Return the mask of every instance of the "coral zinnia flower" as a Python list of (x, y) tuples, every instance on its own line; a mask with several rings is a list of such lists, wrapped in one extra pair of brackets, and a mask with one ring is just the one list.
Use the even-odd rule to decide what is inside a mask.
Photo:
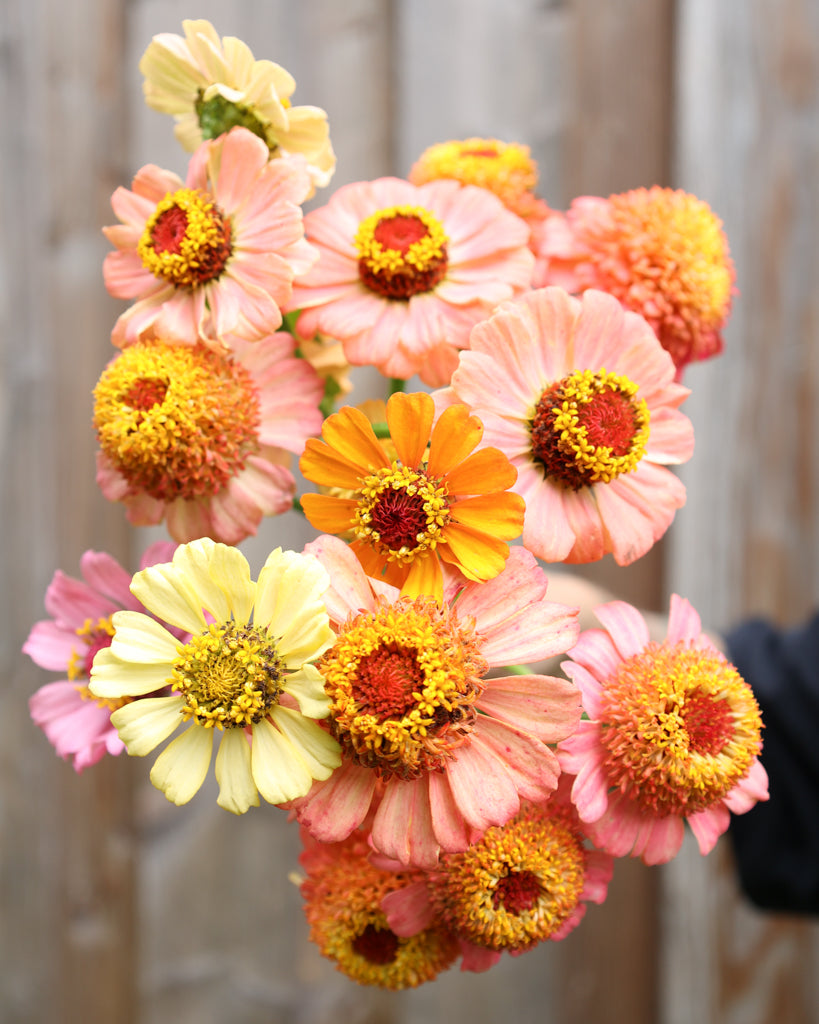
[[(122, 700), (98, 699), (91, 695), (87, 685), (94, 657), (99, 650), (110, 645), (114, 630), (110, 619), (116, 610), (142, 610), (142, 605), (129, 591), (131, 576), (110, 554), (86, 550), (80, 561), (82, 580), (66, 576), (58, 569), (46, 591), (45, 606), (52, 618), (36, 622), (22, 649), (40, 667), (66, 673), (68, 679), (47, 683), (28, 700), (32, 720), (41, 727), (59, 755), (65, 759), (72, 757), (76, 772), (98, 762), (107, 753), (117, 755), (125, 748), (110, 720), (111, 712), (121, 706)], [(141, 569), (170, 558), (176, 545), (158, 541), (146, 550), (141, 560)]]
[(735, 274), (722, 224), (707, 204), (684, 191), (655, 187), (637, 189), (607, 198), (583, 197), (574, 200), (567, 214), (550, 217), (543, 225), (539, 237), (541, 263), (536, 274), (535, 285), (556, 284), (576, 293), (593, 287), (614, 294), (627, 308), (644, 315), (671, 356), (679, 372), (691, 361), (702, 360), (718, 354), (723, 346), (721, 333), (729, 315)]
[(322, 599), (329, 578), (314, 558), (277, 549), (270, 554), (256, 582), (251, 581), (248, 562), (238, 550), (205, 538), (177, 548), (172, 562), (137, 572), (130, 589), (148, 610), (192, 635), (183, 645), (161, 625), (143, 613), (124, 610), (113, 615), (114, 635), (110, 646), (97, 654), (92, 669), (90, 692), (105, 699), (138, 696), (169, 686), (171, 694), (127, 703), (111, 716), (130, 755), (147, 755), (184, 723), (191, 723), (156, 759), (150, 779), (175, 804), (186, 804), (202, 786), (210, 765), (215, 731), (223, 733), (215, 764), (220, 806), (238, 814), (259, 803), (257, 789), (267, 802), (280, 803), (304, 795), (314, 779), (326, 779), (340, 762), (338, 744), (312, 720), (325, 717), (330, 707), (317, 669), (311, 664), (334, 640)]
[(421, 185), (433, 180), (452, 179), (489, 190), (498, 196), (507, 208), (529, 222), (541, 220), (552, 213), (546, 203), (534, 195), (538, 177), (537, 164), (531, 156), (529, 147), (514, 143), (505, 143), (495, 139), (474, 137), (462, 140), (454, 140), (432, 145), (425, 150), (410, 170), (409, 179), (414, 185)]
[(488, 583), (457, 583), (449, 577), (443, 607), (430, 598), (402, 599), (394, 587), (367, 578), (348, 547), (336, 538), (324, 537), (306, 546), (326, 566), (332, 582), (325, 601), (339, 636), (318, 665), (332, 706), (328, 726), (343, 748), (344, 764), (325, 784), (317, 784), (295, 808), (300, 821), (322, 842), (341, 841), (374, 809), (371, 842), (379, 852), (403, 864), (433, 868), (441, 851), (460, 852), (492, 825), (502, 824), (519, 811), (521, 800), (544, 801), (557, 784), (557, 762), (549, 745), (573, 732), (580, 718), (579, 695), (568, 681), (534, 674), (486, 678), (487, 668), (540, 661), (570, 645), (577, 630), (577, 610), (546, 600), (547, 580), (533, 557), (521, 547), (513, 548), (505, 571)]
[(398, 178), (350, 184), (336, 191), (327, 205), (311, 212), (304, 218), (308, 238), (321, 251), (317, 265), (297, 282), (288, 308), (304, 310), (297, 322), (298, 334), (307, 336), (320, 332), (342, 341), (349, 361), (355, 365), (374, 365), (386, 376), (406, 379), (417, 372), (428, 385), (447, 384), (459, 349), (467, 346), (469, 329), (498, 303), (521, 292), (530, 286), (534, 258), (527, 247), (529, 228), (489, 192), (452, 181), (437, 181), (418, 187)]
[(374, 866), (367, 858), (371, 851), (364, 833), (354, 832), (345, 842), (330, 844), (318, 843), (303, 831), (305, 849), (298, 861), (308, 874), (299, 885), (305, 902), (304, 911), (310, 926), (310, 940), (317, 944), (322, 954), (336, 963), (336, 968), (358, 983), (396, 990), (414, 987), (431, 980), (451, 965), (458, 953), (458, 943), (447, 930), (434, 922), (409, 937), (400, 936), (390, 930), (380, 902), (388, 894), (415, 881), (421, 874), (417, 871), (387, 871)]
[(289, 299), (294, 275), (307, 271), (318, 254), (304, 239), (301, 204), (309, 189), (309, 178), (301, 161), (270, 161), (265, 144), (245, 128), (236, 128), (215, 141), (202, 144), (191, 159), (185, 184), (173, 173), (148, 164), (133, 179), (133, 191), (118, 187), (112, 197), (112, 208), (123, 224), (102, 229), (118, 250), (107, 255), (104, 264), (105, 285), (116, 298), (139, 300), (116, 320), (111, 342), (121, 347), (152, 333), (179, 344), (193, 344), (200, 339), (222, 349), (228, 334), (252, 340), (276, 330), (282, 322), (281, 307)]
[(439, 404), (464, 401), (485, 425), (485, 440), (505, 452), (519, 472), (514, 489), (526, 499), (523, 544), (546, 561), (591, 562), (612, 551), (618, 564), (628, 564), (644, 554), (665, 531), (685, 499), (685, 486), (662, 464), (686, 462), (693, 449), (693, 425), (677, 408), (689, 392), (674, 381), (674, 365), (643, 318), (625, 311), (614, 297), (592, 290), (576, 300), (557, 287), (530, 292), (515, 303), (507, 303), (471, 332), (470, 351), (462, 353), (449, 390), (436, 395)]
[(558, 748), (561, 767), (576, 776), (571, 795), (594, 843), (617, 856), (639, 856), (648, 864), (665, 863), (678, 853), (687, 819), (704, 855), (710, 851), (729, 824), (729, 812), (742, 813), (767, 796), (767, 775), (759, 759), (761, 717), (751, 689), (702, 632), (699, 617), (688, 601), (672, 596), (667, 637), (663, 643), (651, 642), (644, 617), (630, 605), (618, 601), (600, 606), (595, 611), (604, 628), (584, 631), (563, 668), (582, 690), (587, 720)]
[(502, 951), (519, 956), (544, 940), (561, 941), (579, 924), (585, 914), (587, 902), (603, 903), (613, 871), (612, 855), (586, 848), (584, 831), (571, 805), (555, 796), (542, 805), (527, 804), (505, 825), (492, 827), (467, 851), (444, 855), (438, 868), (416, 881), (385, 896), (381, 902), (389, 926), (398, 936), (411, 936), (435, 922), (453, 932), (460, 939), (463, 955), (462, 970), (484, 971), (498, 960)]
[(351, 490), (354, 497), (308, 494), (301, 497), (304, 511), (311, 524), (321, 531), (338, 534), (354, 531), (355, 539), (351, 545), (367, 573), (402, 588), (402, 594), (413, 597), (422, 594), (442, 596), (442, 559), (473, 580), (489, 580), (502, 570), (510, 549), (505, 542), (520, 535), (524, 505), (518, 496), (506, 491), (515, 481), (516, 472), (501, 451), (485, 448), (475, 451), (483, 432), (480, 422), (462, 406), (447, 410), (432, 429), (434, 406), (430, 395), (397, 393), (387, 402), (387, 422), (397, 459), (392, 458), (389, 449), (378, 440), (365, 414), (349, 406), (325, 420), (321, 440), (308, 439), (299, 467), (303, 475), (317, 484)]
[(319, 406), (323, 389), (318, 376), (304, 361), (295, 357), (292, 337), (282, 331), (253, 343), (234, 340), (232, 354), (221, 354), (203, 346), (174, 346), (155, 339), (138, 342), (119, 353), (104, 371), (96, 387), (94, 422), (100, 444), (97, 480), (107, 498), (125, 503), (129, 520), (136, 525), (156, 525), (164, 517), (171, 536), (182, 543), (204, 535), (233, 544), (256, 532), (262, 516), (283, 513), (291, 508), (296, 482), (284, 462), (302, 450), (306, 437), (320, 430), (322, 419)]
[(193, 152), (202, 141), (215, 138), (236, 126), (245, 127), (263, 140), (274, 158), (300, 153), (306, 160), (313, 186), (326, 187), (332, 176), (336, 161), (330, 141), (326, 111), (313, 106), (291, 106), (290, 99), (297, 83), (285, 69), (268, 60), (256, 61), (248, 45), (234, 37), (221, 38), (207, 20), (183, 20), (184, 37), (169, 32), (154, 36), (138, 65), (145, 78), (143, 89), (147, 105), (153, 109), (173, 115), (176, 121), (175, 135), (186, 150)]

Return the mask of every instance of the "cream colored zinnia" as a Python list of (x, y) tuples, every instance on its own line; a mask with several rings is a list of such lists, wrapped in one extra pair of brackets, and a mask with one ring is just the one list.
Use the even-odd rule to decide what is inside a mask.
[(330, 577), (314, 557), (277, 549), (270, 554), (255, 583), (246, 560), (237, 549), (205, 538), (178, 547), (171, 562), (153, 566), (135, 574), (130, 590), (148, 609), (191, 635), (183, 644), (151, 616), (128, 610), (113, 615), (114, 634), (110, 647), (99, 653), (92, 668), (90, 690), (96, 697), (142, 697), (121, 707), (111, 718), (130, 755), (145, 756), (182, 725), (188, 725), (155, 760), (150, 779), (175, 804), (187, 803), (201, 787), (209, 770), (215, 733), (221, 734), (215, 767), (220, 806), (237, 814), (259, 804), (258, 794), (274, 805), (305, 795), (314, 780), (325, 780), (340, 763), (339, 745), (313, 720), (327, 717), (329, 706), (320, 674), (312, 664), (334, 640), (323, 601)]
[(249, 129), (266, 142), (272, 156), (303, 155), (308, 162), (313, 188), (326, 186), (332, 177), (336, 161), (330, 140), (326, 111), (314, 106), (291, 106), (290, 98), (295, 89), (295, 80), (282, 66), (267, 60), (255, 60), (248, 45), (231, 35), (221, 38), (208, 20), (183, 20), (184, 37), (174, 33), (162, 33), (155, 36), (143, 55), (139, 67), (145, 77), (143, 89), (146, 102), (152, 109), (173, 115), (176, 121), (175, 135), (186, 150), (194, 151), (203, 140), (212, 139), (238, 125)]

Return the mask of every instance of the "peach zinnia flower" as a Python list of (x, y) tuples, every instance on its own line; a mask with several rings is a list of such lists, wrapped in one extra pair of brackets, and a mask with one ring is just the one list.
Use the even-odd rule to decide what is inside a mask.
[(488, 191), (450, 181), (437, 181), (418, 187), (400, 179), (386, 178), (353, 184), (340, 188), (325, 206), (309, 213), (304, 220), (308, 238), (321, 251), (317, 265), (297, 282), (288, 308), (303, 310), (296, 327), (302, 337), (319, 332), (342, 341), (349, 361), (355, 365), (374, 365), (386, 376), (405, 379), (416, 373), (430, 386), (447, 383), (459, 349), (467, 346), (469, 329), (498, 303), (523, 291), (530, 286), (534, 258), (527, 247), (529, 228)]
[[(282, 803), (307, 793), (313, 780), (327, 778), (340, 763), (339, 745), (314, 721), (326, 716), (330, 706), (313, 663), (333, 640), (322, 598), (329, 582), (325, 572), (313, 557), (277, 549), (269, 555), (256, 581), (251, 580), (248, 562), (237, 549), (204, 538), (176, 548), (172, 562), (147, 568), (135, 575), (130, 590), (148, 610), (190, 635), (183, 644), (160, 623), (139, 611), (119, 611), (113, 617), (114, 634), (111, 645), (98, 653), (92, 666), (90, 691), (100, 698), (140, 697), (115, 711), (111, 717), (130, 755), (146, 756), (181, 727), (185, 727), (158, 756), (151, 771), (151, 781), (173, 803), (184, 805), (198, 792), (209, 771), (216, 735), (220, 736), (215, 763), (219, 805), (238, 815), (259, 804), (259, 793), (269, 803)], [(161, 696), (145, 696), (162, 689)]]
[(111, 342), (121, 347), (153, 333), (178, 344), (193, 344), (200, 339), (220, 349), (228, 334), (252, 340), (276, 330), (282, 322), (281, 308), (290, 298), (293, 276), (307, 270), (318, 256), (304, 238), (301, 204), (309, 190), (309, 179), (302, 161), (270, 161), (265, 144), (245, 128), (236, 128), (215, 141), (203, 143), (191, 159), (185, 183), (174, 173), (146, 164), (133, 179), (133, 191), (119, 187), (112, 196), (112, 207), (122, 223), (102, 230), (118, 251), (108, 254), (103, 265), (106, 288), (116, 298), (139, 300), (116, 320)]
[(617, 856), (639, 856), (649, 865), (673, 859), (681, 844), (686, 820), (705, 855), (729, 825), (730, 812), (743, 813), (768, 796), (766, 772), (757, 756), (761, 748), (759, 709), (750, 688), (702, 631), (699, 616), (686, 600), (672, 596), (667, 636), (663, 643), (651, 642), (645, 618), (633, 607), (619, 600), (594, 609), (604, 628), (584, 631), (563, 668), (581, 689), (587, 719), (559, 748), (560, 767), (575, 776), (571, 796), (594, 844)]
[[(123, 704), (122, 700), (96, 699), (88, 689), (91, 668), (96, 652), (110, 645), (114, 630), (111, 619), (114, 612), (122, 609), (143, 610), (143, 606), (130, 592), (131, 576), (110, 554), (86, 550), (80, 561), (82, 580), (69, 577), (57, 570), (46, 592), (44, 605), (52, 618), (36, 622), (22, 649), (40, 667), (65, 673), (66, 679), (45, 684), (28, 700), (32, 720), (41, 727), (58, 754), (65, 759), (72, 757), (76, 772), (98, 762), (105, 754), (117, 755), (125, 748), (110, 720), (111, 713)], [(141, 558), (141, 568), (170, 559), (176, 545), (161, 540), (150, 546)]]
[(319, 841), (341, 841), (373, 812), (371, 844), (381, 853), (403, 864), (434, 868), (440, 851), (462, 852), (491, 826), (504, 823), (519, 811), (522, 800), (543, 801), (557, 785), (557, 762), (550, 745), (571, 734), (580, 719), (579, 695), (571, 682), (536, 674), (486, 678), (488, 668), (537, 662), (567, 648), (577, 634), (577, 610), (547, 600), (547, 580), (532, 555), (519, 546), (512, 549), (506, 569), (489, 583), (459, 583), (449, 576), (443, 605), (428, 597), (402, 598), (394, 587), (367, 578), (347, 545), (335, 538), (323, 537), (305, 547), (326, 567), (332, 582), (325, 599), (338, 638), (319, 663), (331, 707), (327, 725), (342, 746), (343, 766), (296, 804), (297, 816)]
[(255, 342), (233, 341), (234, 354), (221, 354), (203, 346), (175, 346), (152, 338), (127, 347), (111, 361), (96, 385), (94, 423), (100, 444), (97, 479), (107, 499), (125, 503), (129, 520), (136, 525), (157, 525), (164, 517), (171, 536), (182, 543), (204, 535), (233, 544), (256, 532), (263, 516), (283, 513), (291, 508), (296, 482), (284, 462), (302, 450), (306, 437), (320, 430), (322, 419), (318, 407), (323, 388), (313, 369), (294, 355), (293, 339), (283, 331)]
[(449, 390), (436, 395), (439, 404), (464, 401), (485, 425), (485, 440), (505, 452), (519, 472), (514, 488), (526, 501), (523, 544), (544, 561), (591, 562), (612, 551), (618, 564), (628, 564), (644, 554), (665, 531), (685, 499), (685, 487), (663, 464), (686, 462), (693, 449), (693, 425), (677, 408), (690, 392), (674, 381), (674, 365), (643, 318), (625, 310), (614, 297), (591, 290), (576, 300), (557, 287), (530, 292), (514, 303), (507, 303), (472, 331), (469, 351), (462, 353)]
[(147, 105), (155, 110), (173, 115), (176, 121), (175, 135), (186, 150), (193, 152), (202, 141), (215, 138), (236, 126), (246, 127), (266, 143), (272, 157), (285, 157), (299, 153), (306, 159), (313, 186), (324, 187), (330, 182), (335, 166), (335, 158), (330, 141), (326, 111), (314, 106), (291, 106), (290, 98), (295, 89), (295, 80), (284, 68), (268, 60), (256, 61), (249, 47), (239, 39), (229, 36), (222, 39), (207, 20), (183, 20), (184, 37), (173, 33), (162, 33), (154, 36), (140, 61), (139, 68), (145, 77), (144, 94)]
[(411, 936), (435, 923), (452, 931), (461, 942), (464, 970), (482, 971), (496, 963), (504, 951), (518, 956), (543, 941), (561, 941), (582, 921), (588, 902), (603, 903), (613, 871), (613, 856), (586, 847), (584, 831), (571, 804), (555, 795), (542, 805), (525, 804), (506, 825), (489, 828), (482, 838), (463, 852), (444, 855), (437, 869), (383, 897), (382, 904), (389, 926), (398, 936)]
[(349, 406), (325, 420), (321, 440), (308, 439), (300, 464), (302, 475), (317, 484), (351, 490), (353, 497), (308, 493), (301, 498), (306, 517), (318, 530), (336, 534), (353, 533), (352, 547), (367, 573), (402, 588), (402, 593), (413, 597), (422, 594), (442, 596), (442, 559), (470, 579), (480, 581), (492, 578), (502, 570), (510, 549), (505, 542), (520, 535), (524, 502), (508, 490), (517, 474), (504, 454), (488, 447), (475, 451), (483, 434), (481, 423), (462, 406), (448, 409), (433, 427), (434, 404), (429, 394), (395, 394), (388, 400), (386, 414), (390, 437), (387, 443), (380, 442), (363, 412)]
[(357, 831), (341, 843), (318, 843), (303, 830), (304, 850), (298, 861), (307, 874), (299, 883), (306, 917), (310, 926), (310, 937), (325, 957), (334, 961), (337, 969), (358, 983), (396, 990), (414, 987), (431, 980), (452, 964), (458, 953), (457, 942), (447, 929), (434, 922), (410, 936), (398, 936), (388, 924), (380, 903), (386, 895), (413, 882), (422, 873), (406, 870), (395, 872), (376, 867), (369, 860), (370, 849), (365, 832)]
[(575, 293), (594, 287), (615, 295), (625, 307), (645, 316), (680, 372), (688, 363), (717, 355), (723, 348), (722, 331), (729, 315), (735, 275), (721, 221), (704, 201), (684, 192), (655, 186), (613, 195), (607, 199), (586, 196), (574, 200), (567, 214), (550, 217), (543, 225), (539, 243), (541, 261), (536, 274), (536, 285), (557, 284)]

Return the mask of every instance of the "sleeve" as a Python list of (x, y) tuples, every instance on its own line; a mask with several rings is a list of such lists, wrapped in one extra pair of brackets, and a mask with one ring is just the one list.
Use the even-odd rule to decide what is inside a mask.
[(819, 914), (819, 614), (801, 628), (785, 632), (762, 620), (752, 620), (742, 624), (726, 637), (729, 658), (753, 690), (761, 708), (764, 726), (761, 760), (769, 776), (770, 799), (741, 816), (733, 816), (730, 827), (741, 885), (749, 899), (761, 908), (783, 912)]

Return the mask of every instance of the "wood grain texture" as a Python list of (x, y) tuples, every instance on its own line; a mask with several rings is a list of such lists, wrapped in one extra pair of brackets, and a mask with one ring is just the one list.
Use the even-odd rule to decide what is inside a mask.
[[(694, 458), (683, 470), (689, 501), (676, 522), (670, 558), (670, 586), (690, 599), (711, 626), (722, 629), (756, 612), (794, 625), (815, 608), (819, 597), (819, 507), (817, 503), (819, 416), (819, 324), (816, 287), (819, 273), (819, 5), (813, 0), (789, 0), (785, 3), (685, 0), (679, 14), (675, 184), (706, 199), (723, 219), (736, 261), (738, 292), (722, 359), (693, 369), (685, 382), (694, 390), (687, 404), (698, 437)], [(663, 1021), (675, 1024), (691, 1021), (802, 1024), (816, 1019), (819, 929), (805, 922), (756, 913), (737, 892), (729, 850), (725, 840), (715, 855), (703, 860), (691, 843), (665, 875)]]

